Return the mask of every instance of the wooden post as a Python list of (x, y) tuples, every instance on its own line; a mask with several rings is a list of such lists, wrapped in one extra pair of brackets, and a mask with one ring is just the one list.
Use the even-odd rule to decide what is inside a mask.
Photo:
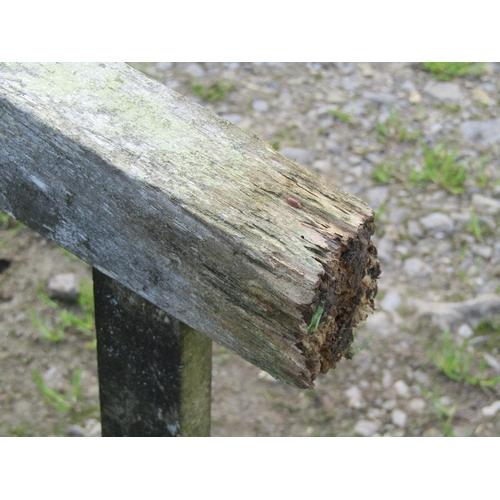
[(211, 374), (211, 340), (177, 320), (170, 317), (162, 310), (94, 268), (93, 272), (98, 364), (101, 412), (102, 436), (210, 436)]
[(335, 367), (342, 358), (352, 356), (353, 329), (372, 310), (380, 271), (376, 249), (370, 240), (374, 230), (374, 213), (366, 204), (278, 153), (268, 144), (124, 64), (1, 63), (0, 68), (0, 208), (171, 315), (279, 379), (300, 388), (311, 388), (317, 375)]

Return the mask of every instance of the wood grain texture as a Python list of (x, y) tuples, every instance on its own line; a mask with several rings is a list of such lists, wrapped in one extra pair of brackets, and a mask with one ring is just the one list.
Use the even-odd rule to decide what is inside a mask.
[[(328, 184), (316, 175), (276, 152), (270, 145), (123, 64), (22, 64), (0, 64), (0, 208), (102, 271), (183, 322), (284, 381), (303, 388), (311, 387), (318, 372), (325, 372), (350, 352), (352, 329), (372, 308), (380, 269), (371, 237), (374, 230), (373, 211), (362, 201)], [(307, 331), (312, 316), (321, 304), (325, 309), (316, 332)]]

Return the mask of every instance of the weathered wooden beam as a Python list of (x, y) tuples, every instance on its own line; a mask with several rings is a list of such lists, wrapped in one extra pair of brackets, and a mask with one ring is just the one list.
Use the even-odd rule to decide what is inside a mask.
[(276, 152), (270, 145), (123, 64), (1, 64), (0, 69), (0, 208), (65, 248), (162, 309), (280, 379), (302, 388), (311, 387), (317, 374), (335, 366), (343, 356), (351, 356), (352, 329), (372, 307), (380, 269), (371, 237), (374, 229), (373, 211), (362, 201), (330, 185), (311, 172)]
[(211, 383), (211, 340), (182, 323), (109, 277), (94, 268), (93, 273), (102, 435), (107, 436), (172, 436), (210, 436)]

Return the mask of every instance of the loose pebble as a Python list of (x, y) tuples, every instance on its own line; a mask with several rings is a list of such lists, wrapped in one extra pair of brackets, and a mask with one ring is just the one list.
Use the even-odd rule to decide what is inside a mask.
[(79, 282), (75, 274), (71, 273), (64, 273), (62, 274), (58, 274), (50, 277), (47, 283), (47, 295), (51, 298), (69, 302), (73, 302), (77, 300), (80, 290)]
[(384, 310), (389, 311), (393, 311), (397, 309), (402, 302), (402, 299), (399, 293), (395, 291), (389, 291), (380, 303), (380, 305)]
[(420, 398), (414, 398), (409, 401), (408, 406), (411, 411), (417, 414), (422, 414), (424, 411), (426, 407), (426, 402), (424, 399)]
[(474, 333), (473, 329), (467, 324), (465, 323), (458, 328), (457, 332), (461, 337), (466, 338), (470, 338)]
[(408, 96), (408, 101), (412, 104), (416, 104), (421, 102), (422, 101), (422, 97), (420, 93), (416, 90), (414, 89), (412, 90), (411, 90)]
[(486, 214), (495, 214), (500, 213), (500, 200), (492, 198), (482, 195), (476, 192), (472, 197), (472, 205), (475, 212)]
[(384, 369), (383, 372), (382, 385), (384, 389), (387, 389), (392, 386), (393, 382), (393, 380), (392, 375), (390, 371), (386, 369)]
[(394, 409), (391, 414), (391, 419), (394, 425), (396, 425), (399, 427), (405, 427), (407, 422), (407, 414), (403, 411), (399, 409)]
[(491, 405), (483, 407), (481, 410), (482, 414), (486, 417), (494, 417), (500, 410), (500, 400), (494, 401)]
[(437, 429), (432, 427), (425, 430), (422, 435), (424, 437), (439, 437), (443, 436), (443, 433)]
[(485, 90), (481, 88), (476, 88), (471, 91), (471, 95), (473, 100), (482, 104), (486, 106), (490, 106), (495, 104), (495, 102)]
[(492, 119), (488, 120), (470, 120), (463, 123), (460, 128), (463, 138), (468, 142), (479, 145), (489, 145), (500, 142), (500, 119)]
[(418, 279), (425, 278), (433, 274), (433, 269), (427, 264), (421, 260), (417, 258), (410, 258), (405, 261), (403, 266), (405, 271), (409, 277)]
[(373, 420), (359, 420), (356, 424), (353, 430), (353, 434), (358, 434), (362, 436), (367, 437), (371, 436), (378, 431), (381, 425), (380, 422)]
[(398, 395), (407, 399), (410, 395), (409, 387), (408, 386), (404, 380), (399, 380), (395, 382), (394, 387), (395, 388)]
[(86, 435), (85, 431), (81, 426), (77, 425), (73, 425), (69, 427), (68, 427), (66, 431), (66, 436), (71, 437), (85, 437)]
[(265, 101), (261, 99), (260, 99), (253, 101), (253, 105), (252, 105), (254, 110), (260, 112), (264, 112), (268, 111), (269, 107), (268, 103)]
[(425, 217), (420, 220), (421, 224), (428, 230), (432, 232), (440, 232), (449, 233), (453, 232), (454, 226), (453, 220), (447, 215), (442, 213), (433, 213)]
[(361, 390), (357, 386), (353, 386), (348, 389), (345, 393), (348, 398), (348, 406), (352, 408), (361, 408), (365, 406), (363, 399)]
[(463, 97), (459, 85), (455, 83), (447, 82), (438, 82), (430, 81), (424, 88), (424, 93), (428, 96), (440, 101), (448, 103), (453, 103), (460, 102)]

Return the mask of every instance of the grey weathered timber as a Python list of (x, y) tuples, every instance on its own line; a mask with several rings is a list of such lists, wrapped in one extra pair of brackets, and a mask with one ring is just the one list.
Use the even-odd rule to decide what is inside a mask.
[[(276, 377), (300, 388), (312, 387), (314, 378), (351, 354), (352, 329), (372, 309), (380, 269), (371, 237), (374, 230), (373, 212), (365, 203), (329, 184), (311, 172), (276, 152), (270, 145), (123, 64), (1, 64), (0, 69), (0, 208), (71, 252), (184, 323), (215, 340)], [(321, 319), (317, 329), (308, 327), (313, 319)]]
[(112, 279), (94, 268), (93, 272), (98, 363), (102, 436), (184, 436), (210, 436), (211, 382), (211, 342), (209, 338), (195, 331)]

